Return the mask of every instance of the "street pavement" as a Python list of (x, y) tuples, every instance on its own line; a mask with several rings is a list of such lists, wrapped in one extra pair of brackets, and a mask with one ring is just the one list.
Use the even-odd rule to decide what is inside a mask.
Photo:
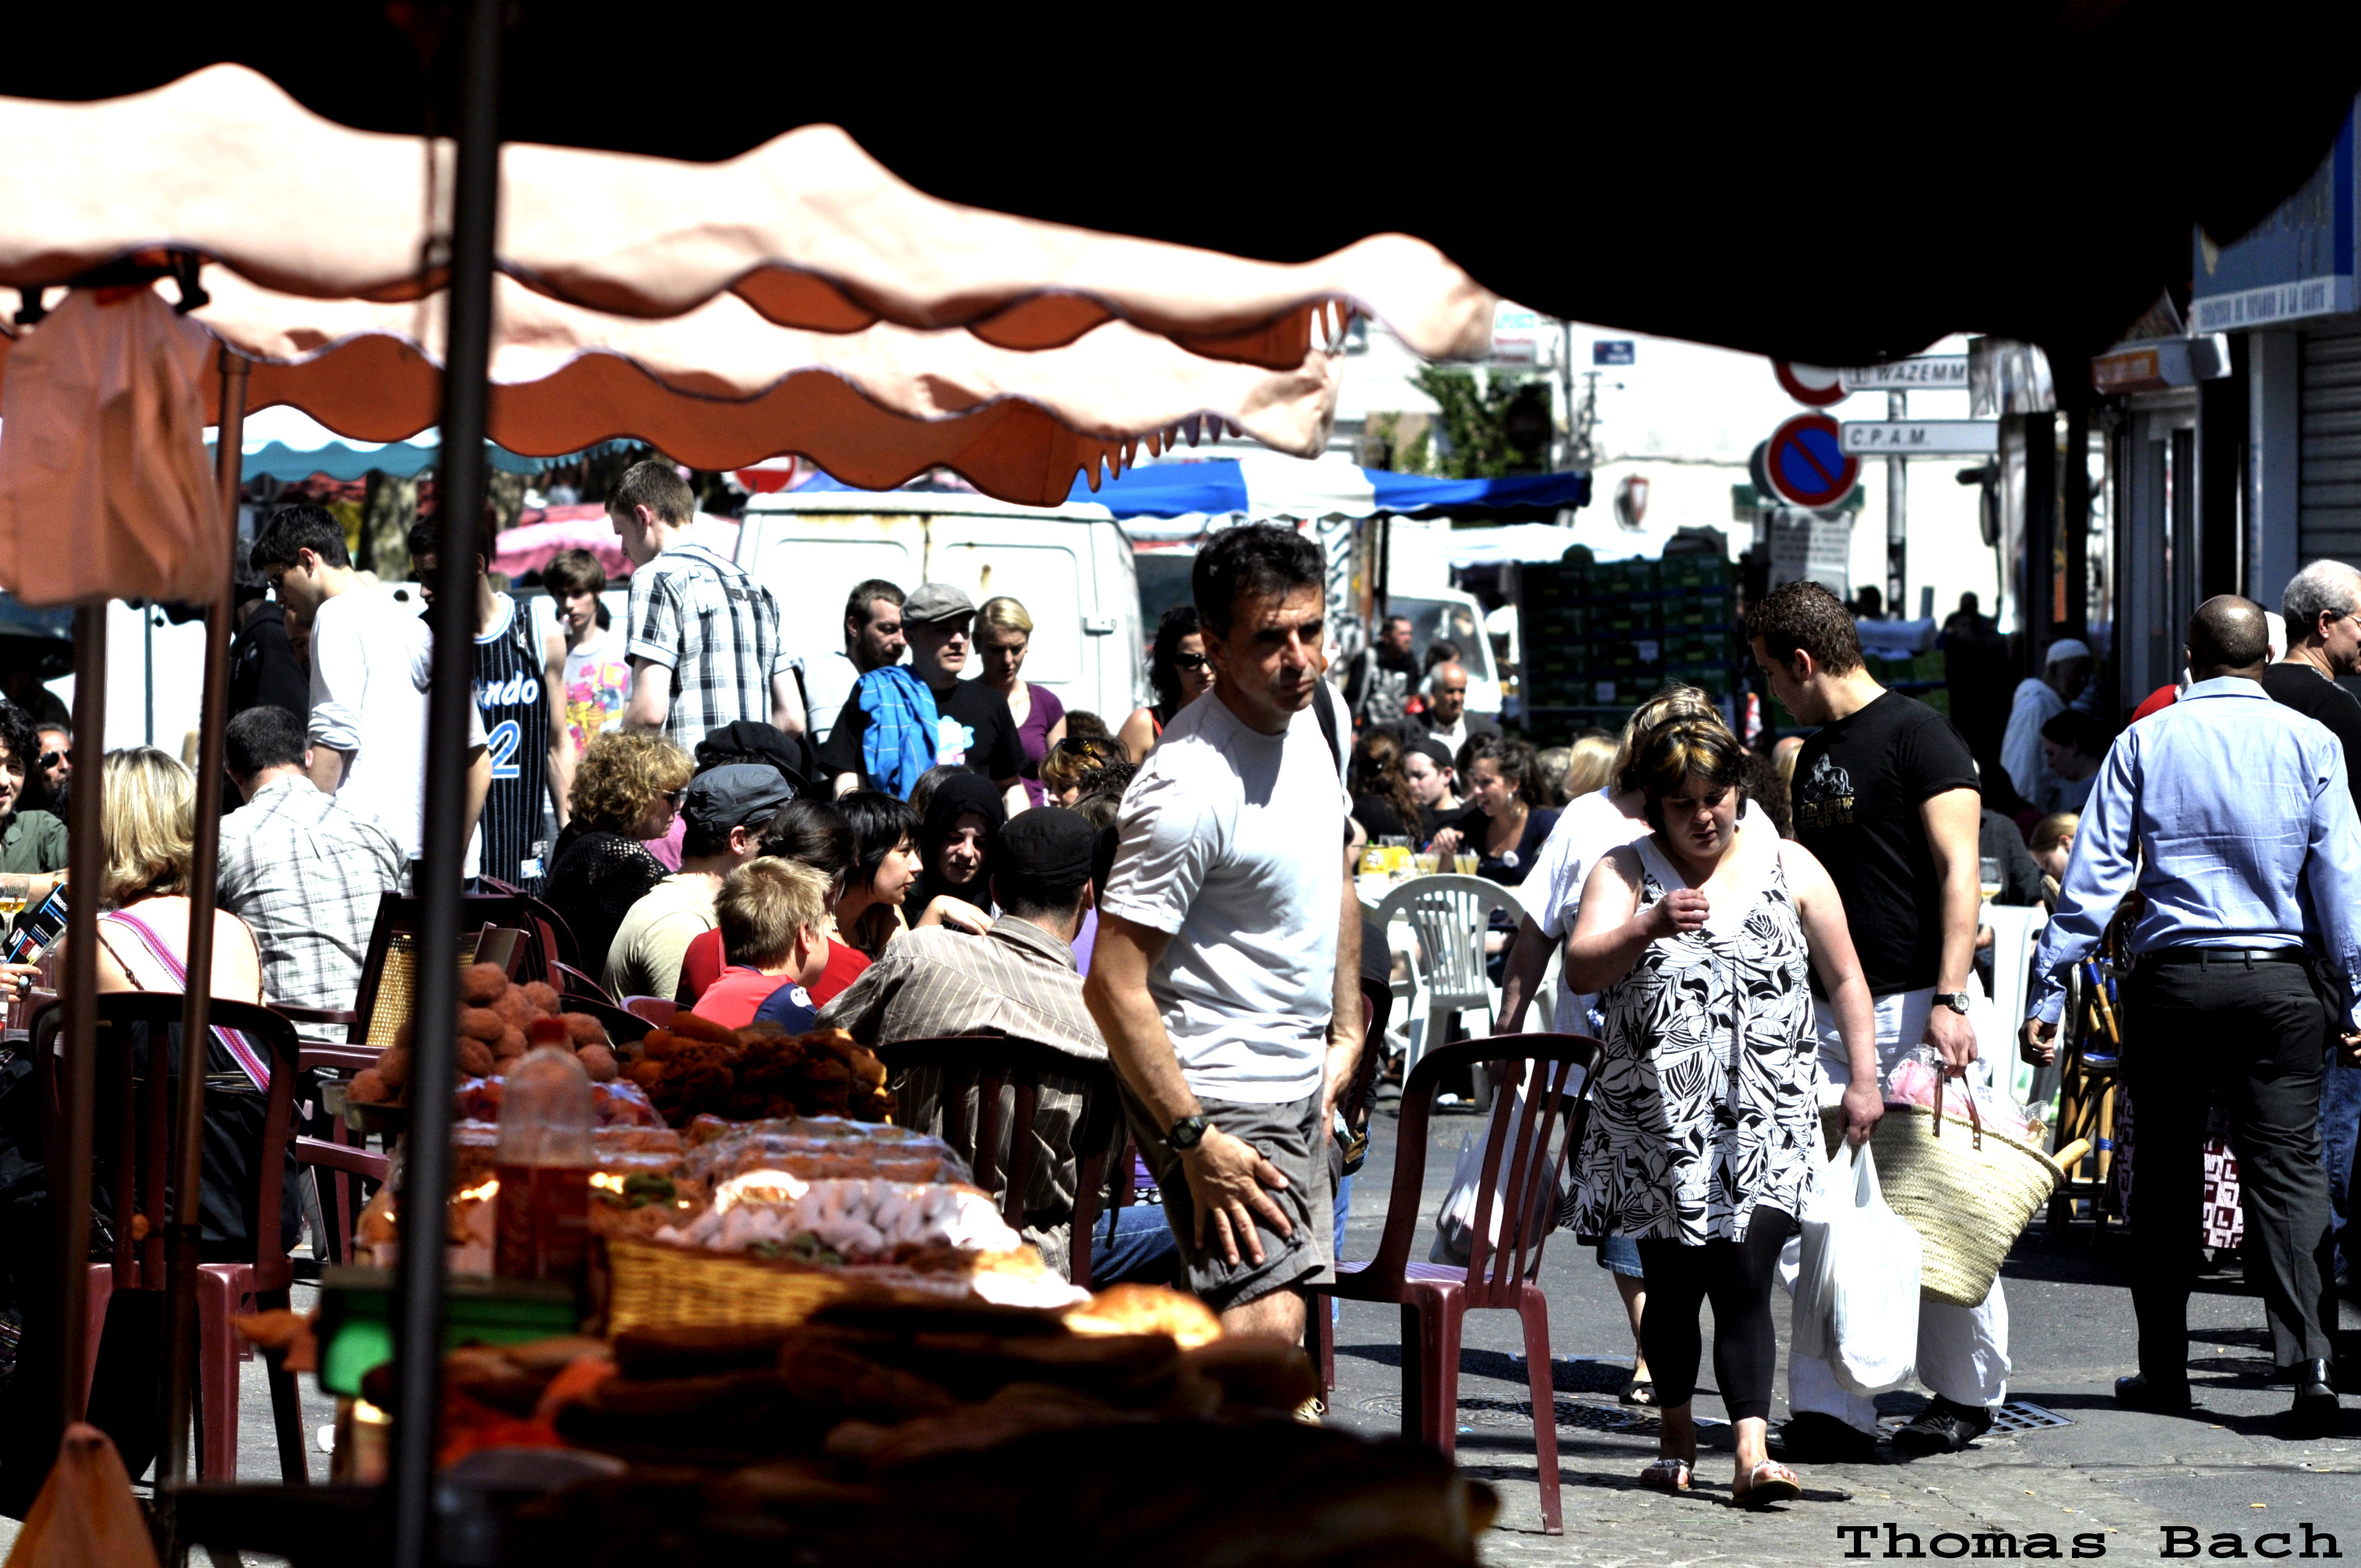
[[(2130, 1301), (2115, 1264), (2135, 1239), (2082, 1223), (2053, 1236), (2037, 1219), (2004, 1268), (2013, 1333), (2010, 1399), (2042, 1406), (2072, 1424), (1982, 1439), (1963, 1454), (1907, 1461), (1882, 1444), (1877, 1464), (1795, 1465), (1806, 1491), (1798, 1502), (1755, 1513), (1730, 1507), (1730, 1429), (1704, 1431), (1694, 1493), (1679, 1498), (1639, 1488), (1636, 1476), (1657, 1450), (1654, 1418), (1618, 1404), (1633, 1349), (1610, 1277), (1567, 1234), (1553, 1239), (1540, 1276), (1549, 1299), (1565, 1533), (1543, 1535), (1526, 1375), (1514, 1313), (1476, 1312), (1466, 1320), (1459, 1384), (1458, 1457), (1463, 1469), (1500, 1489), (1502, 1512), (1482, 1550), (1490, 1564), (1817, 1564), (1843, 1563), (1853, 1545), (1883, 1562), (1890, 1525), (1904, 1557), (1915, 1534), (1928, 1556), (2003, 1557), (2007, 1531), (2022, 1554), (2033, 1536), (2054, 1535), (2059, 1556), (2072, 1562), (2079, 1534), (2111, 1564), (2217, 1559), (2215, 1536), (2234, 1532), (2250, 1556), (2279, 1549), (2269, 1533), (2285, 1530), (2301, 1562), (2304, 1523), (2334, 1535), (2344, 1559), (2361, 1562), (2361, 1398), (2350, 1398), (2337, 1437), (2297, 1442), (2283, 1432), (2289, 1390), (2264, 1383), (2270, 1361), (2260, 1301), (2232, 1273), (2207, 1279), (2191, 1303), (2192, 1374), (2200, 1409), (2186, 1419), (2137, 1414), (2114, 1406), (2113, 1380), (2136, 1369)], [(1400, 1431), (1400, 1314), (1393, 1307), (1344, 1304), (1330, 1422), (1376, 1435)], [(1344, 1256), (1371, 1256), (1382, 1232), (1395, 1156), (1394, 1118), (1375, 1117), (1372, 1155), (1356, 1182)], [(1466, 1110), (1434, 1117), (1412, 1256), (1424, 1258), (1462, 1136), (1483, 1124)], [(1788, 1309), (1784, 1292), (1774, 1302), (1781, 1356), (1773, 1420), (1784, 1420)], [(1723, 1417), (1710, 1364), (1710, 1309), (1697, 1409), (1700, 1417)], [(1914, 1386), (1878, 1400), (1889, 1429), (1922, 1405), (1926, 1394)], [(2361, 1310), (2344, 1307), (2345, 1351), (2361, 1364)]]

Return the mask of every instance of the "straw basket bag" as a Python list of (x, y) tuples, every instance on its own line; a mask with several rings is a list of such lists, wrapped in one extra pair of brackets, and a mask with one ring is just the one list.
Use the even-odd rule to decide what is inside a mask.
[(2020, 1140), (1982, 1127), (1973, 1095), (1963, 1095), (1969, 1115), (1948, 1114), (1941, 1109), (1942, 1087), (1938, 1078), (1936, 1107), (1889, 1102), (1871, 1140), (1885, 1202), (1922, 1237), (1922, 1297), (1967, 1308), (1985, 1300), (2014, 1243), (2065, 1177), (2059, 1159)]

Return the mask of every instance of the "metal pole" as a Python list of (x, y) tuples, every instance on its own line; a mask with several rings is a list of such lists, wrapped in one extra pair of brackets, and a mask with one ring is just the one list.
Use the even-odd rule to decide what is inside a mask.
[[(205, 1064), (218, 872), (218, 831), (223, 812), (224, 750), (230, 649), (232, 571), (225, 561), (221, 583), (206, 614), (207, 637), (195, 791), (195, 823), (191, 875), (187, 973), (181, 1024), (181, 1059), (175, 1110), (171, 1211), (167, 1231), (168, 1330), (162, 1445), (158, 1457), (159, 1493), (187, 1478), (197, 1339), (196, 1281), (200, 1258)], [(218, 491), (225, 537), (234, 549), (242, 466), (242, 433), (248, 362), (225, 346), (218, 351), (221, 383), (216, 453)]]
[[(1896, 620), (1906, 618), (1906, 540), (1907, 498), (1906, 459), (1897, 455), (1886, 457), (1887, 501), (1887, 549), (1886, 588), (1887, 614)], [(1897, 390), (1888, 393), (1888, 419), (1898, 422), (1907, 418), (1907, 393)]]
[(445, 1264), (439, 1221), (448, 1188), (462, 866), (466, 846), (467, 740), (473, 690), (476, 556), (482, 548), (487, 474), (484, 455), (499, 178), (499, 111), (503, 0), (473, 0), (463, 36), (462, 101), (456, 155), (442, 422), (441, 519), (428, 722), (420, 918), (405, 1186), (412, 1242), (399, 1252), (393, 1323), (397, 1392), (390, 1470), (395, 1568), (425, 1568), (435, 1557), (432, 1512)]
[[(2064, 559), (2065, 608), (2060, 634), (2087, 641), (2089, 635), (2088, 549), (2092, 504), (2089, 455), (2090, 406), (2078, 400), (2065, 409), (2065, 451), (2062, 456), (2062, 501), (2059, 523)], [(2104, 651), (2094, 650), (2105, 663)]]
[[(84, 769), (82, 786), (70, 791), (69, 907), (64, 980), (65, 1024), (60, 1077), (61, 1146), (52, 1163), (51, 1201), (59, 1206), (61, 1376), (59, 1408), (65, 1423), (82, 1419), (90, 1348), (87, 1330), (89, 1223), (93, 1186), (93, 1102), (96, 1074), (95, 948), (104, 862), (100, 819), (104, 783), (104, 756)], [(105, 717), (108, 600), (80, 604), (74, 609), (74, 735), (102, 752)]]

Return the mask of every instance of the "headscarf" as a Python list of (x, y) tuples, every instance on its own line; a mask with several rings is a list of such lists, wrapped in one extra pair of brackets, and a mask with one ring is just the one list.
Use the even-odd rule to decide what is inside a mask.
[[(947, 894), (989, 911), (991, 904), (988, 883), (990, 841), (1007, 819), (1002, 795), (992, 782), (976, 773), (963, 772), (943, 779), (935, 789), (923, 819), (918, 840), (922, 868), (915, 902), (906, 901), (905, 913), (913, 921), (933, 898)], [(963, 884), (951, 884), (938, 871), (940, 854), (961, 816), (971, 813), (983, 817), (987, 824), (986, 865), (977, 879)]]

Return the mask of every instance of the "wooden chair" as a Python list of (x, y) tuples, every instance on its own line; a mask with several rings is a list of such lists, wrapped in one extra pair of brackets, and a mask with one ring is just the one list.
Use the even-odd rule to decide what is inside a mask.
[[(1374, 1260), (1337, 1263), (1334, 1280), (1309, 1287), (1308, 1344), (1324, 1389), (1334, 1387), (1334, 1333), (1323, 1297), (1393, 1304), (1402, 1308), (1403, 1433), (1420, 1438), (1448, 1458), (1455, 1450), (1457, 1378), (1463, 1315), (1474, 1309), (1515, 1310), (1522, 1323), (1545, 1533), (1563, 1533), (1547, 1299), (1536, 1281), (1544, 1241), (1556, 1222), (1558, 1180), (1578, 1144), (1582, 1105), (1599, 1047), (1594, 1039), (1571, 1035), (1529, 1034), (1468, 1041), (1427, 1051), (1412, 1069), (1404, 1087), (1387, 1223)], [(1522, 1084), (1525, 1091), (1494, 1095), (1474, 1219), (1470, 1260), (1465, 1266), (1411, 1261), (1410, 1249), (1424, 1218), (1423, 1190), (1433, 1102), (1449, 1074), (1488, 1069), (1502, 1086)]]
[[(157, 1049), (181, 1020), (184, 998), (178, 992), (105, 992), (97, 997), (98, 1032), (94, 1127), (109, 1181), (93, 1198), (112, 1221), (115, 1250), (111, 1263), (90, 1264), (88, 1378), (93, 1376), (109, 1300), (115, 1290), (162, 1291), (166, 1287), (167, 1192), (178, 1062), (158, 1071)], [(277, 1240), (302, 1064), (301, 1048), (291, 1024), (265, 1007), (216, 997), (210, 1003), (214, 1026), (240, 1031), (269, 1053), (270, 1083), (254, 1176), (254, 1259), (198, 1266), (199, 1473), (209, 1479), (234, 1480), (236, 1473), (239, 1389), (237, 1363), (253, 1355), (229, 1325), (234, 1314), (288, 1307), (294, 1266)], [(282, 1478), (291, 1485), (308, 1483), (306, 1447), (294, 1376), (277, 1365), (268, 1374)], [(34, 1018), (31, 1038), (46, 1147), (60, 1146), (55, 1043), (63, 1023), (63, 1007), (53, 1003)], [(146, 1024), (151, 1054), (144, 1065), (134, 1060), (131, 1026)]]
[[(1075, 1190), (1069, 1275), (1076, 1286), (1090, 1287), (1093, 1238), (1108, 1183), (1109, 1161), (1115, 1158), (1127, 1204), (1131, 1187), (1128, 1142), (1113, 1069), (1038, 1043), (1000, 1036), (967, 1036), (899, 1041), (876, 1047), (878, 1057), (897, 1075), (913, 1069), (932, 1069), (941, 1073), (935, 1133), (970, 1163), (978, 1185), (999, 1200), (1005, 1222), (1020, 1230), (1041, 1151), (1029, 1133), (1038, 1118), (1045, 1077), (1080, 1083), (1082, 1102), (1074, 1130)], [(1009, 1093), (1010, 1109), (1004, 1114), (1003, 1091)]]

